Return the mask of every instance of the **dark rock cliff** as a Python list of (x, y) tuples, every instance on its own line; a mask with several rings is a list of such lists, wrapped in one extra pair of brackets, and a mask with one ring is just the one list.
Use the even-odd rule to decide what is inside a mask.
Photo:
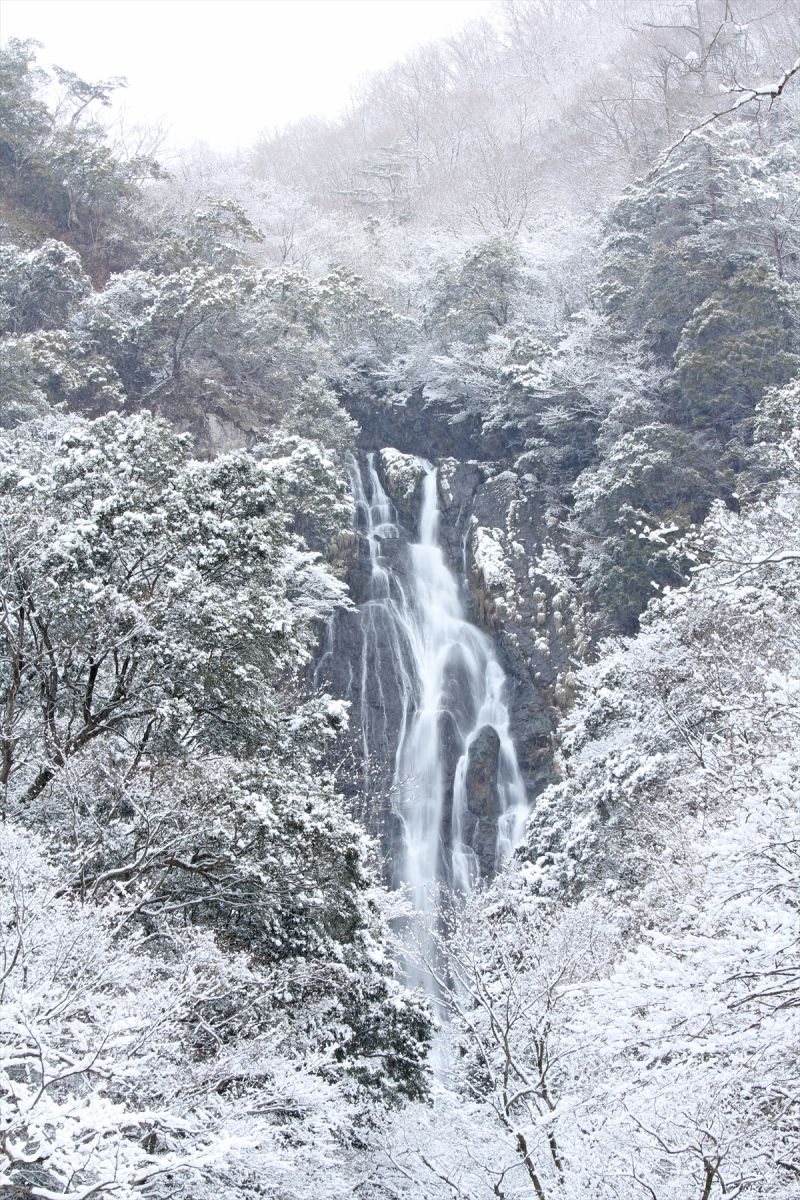
[[(440, 518), (439, 539), (454, 575), (461, 581), (468, 618), (490, 635), (506, 674), (512, 733), (529, 796), (533, 798), (551, 779), (553, 737), (560, 713), (571, 703), (572, 663), (586, 652), (580, 600), (574, 595), (566, 567), (550, 540), (549, 514), (535, 476), (512, 469), (520, 454), (522, 437), (518, 429), (484, 431), (478, 415), (452, 420), (452, 412), (414, 393), (398, 402), (348, 399), (348, 409), (361, 425), (361, 450), (376, 452), (375, 462), (384, 487), (394, 504), (409, 542), (417, 539), (424, 468), (414, 457), (437, 464)], [(367, 722), (374, 718), (383, 753), (369, 762), (360, 780), (350, 776), (354, 792), (366, 784), (372, 796), (370, 812), (361, 814), (391, 855), (398, 836), (397, 821), (392, 812), (390, 786), (400, 712), (386, 689), (379, 697), (366, 697)], [(338, 619), (332, 643), (330, 630), (318, 679), (333, 690), (361, 704), (362, 690), (381, 686), (366, 676), (380, 674), (380, 663), (357, 679), (363, 646), (357, 617)], [(496, 735), (487, 728), (473, 746), (469, 766), (470, 811), (474, 822), (469, 838), (478, 847), (492, 843), (487, 831), (496, 820)], [(370, 567), (366, 541), (355, 533), (338, 551), (356, 605), (367, 597)], [(382, 547), (402, 576), (405, 545), (399, 541)], [(363, 729), (352, 728), (352, 762), (363, 759)]]

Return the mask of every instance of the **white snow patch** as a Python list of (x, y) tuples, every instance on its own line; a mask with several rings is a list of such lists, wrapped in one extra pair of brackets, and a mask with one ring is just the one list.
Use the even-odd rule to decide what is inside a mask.
[(418, 457), (402, 453), (392, 448), (385, 448), (378, 452), (391, 496), (399, 500), (409, 502), (413, 500), (420, 479), (424, 477), (430, 467), (424, 460)]

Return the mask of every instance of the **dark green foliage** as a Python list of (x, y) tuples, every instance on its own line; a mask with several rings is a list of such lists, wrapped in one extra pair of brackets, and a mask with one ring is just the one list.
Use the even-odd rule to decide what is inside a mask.
[(655, 547), (646, 537), (633, 530), (631, 532), (608, 540), (604, 543), (589, 581), (593, 601), (610, 619), (613, 629), (626, 634), (635, 632), (638, 628), (638, 618), (650, 602), (664, 586), (682, 586), (687, 580), (673, 557), (662, 547)]
[(694, 428), (710, 428), (727, 433), (739, 422), (752, 415), (765, 387), (780, 387), (792, 377), (800, 366), (797, 335), (791, 307), (794, 297), (791, 288), (783, 282), (762, 262), (744, 268), (700, 305), (685, 328), (675, 355), (675, 412), (677, 419)]
[(704, 441), (668, 424), (649, 424), (622, 435), (596, 467), (580, 476), (576, 489), (576, 510), (583, 528), (593, 537), (604, 537), (600, 549), (591, 553), (587, 585), (595, 603), (617, 631), (629, 632), (635, 629), (637, 618), (661, 585), (678, 586), (683, 580), (682, 570), (667, 546), (692, 523), (702, 519), (713, 497), (732, 489), (732, 480), (720, 460), (720, 445), (712, 440)]
[(351, 1072), (356, 1084), (390, 1105), (406, 1099), (422, 1100), (428, 1097), (428, 1080), (420, 1070), (420, 1056), (429, 1049), (432, 1031), (429, 1011), (426, 1003), (420, 1000), (413, 1004), (401, 992), (388, 973), (377, 971), (368, 976), (364, 971), (351, 971), (345, 963), (342, 969), (343, 982), (350, 985), (341, 987), (341, 996), (345, 998), (343, 1015), (346, 1032), (334, 1054), (343, 1064), (356, 1063)]
[(0, 384), (3, 390), (3, 407), (0, 413), (0, 425), (10, 428), (26, 418), (63, 406), (86, 415), (100, 415), (121, 406), (125, 400), (119, 377), (108, 361), (77, 342), (62, 330), (50, 332), (39, 332), (8, 339), (0, 343)]
[(696, 308), (748, 262), (763, 256), (768, 248), (763, 237), (767, 220), (753, 222), (754, 193), (749, 176), (758, 147), (724, 138), (712, 130), (700, 137), (693, 137), (675, 150), (666, 163), (641, 182), (631, 187), (612, 214), (598, 293), (601, 304), (628, 336), (643, 336), (646, 344), (665, 359), (674, 352), (683, 330)]
[(81, 300), (91, 293), (91, 284), (83, 269), (78, 255), (61, 241), (49, 240), (37, 249), (25, 252), (12, 245), (0, 245), (0, 332), (18, 334), (41, 330), (55, 330), (65, 326)]
[(19, 212), (27, 214), (30, 228), (40, 236), (57, 236), (80, 251), (87, 269), (95, 280), (104, 280), (111, 271), (123, 268), (135, 260), (141, 220), (137, 207), (140, 183), (161, 173), (154, 159), (139, 155), (123, 162), (115, 157), (106, 143), (104, 129), (91, 117), (93, 106), (108, 106), (111, 93), (125, 81), (118, 80), (89, 84), (71, 72), (56, 68), (55, 75), (64, 95), (56, 111), (51, 111), (41, 97), (49, 77), (35, 65), (34, 42), (11, 39), (0, 55), (0, 186), (19, 230)]
[(48, 81), (46, 73), (35, 65), (35, 42), (12, 40), (0, 53), (0, 169), (5, 195), (26, 206), (36, 204), (42, 183), (38, 149), (45, 141), (51, 129), (51, 114), (39, 95)]
[(672, 352), (692, 311), (724, 278), (727, 267), (716, 243), (725, 224), (721, 218), (719, 173), (721, 169), (712, 145), (693, 141), (680, 148), (671, 163), (644, 181), (630, 187), (612, 214), (598, 290), (599, 303), (630, 337), (643, 333), (648, 344), (664, 356)]
[(791, 279), (797, 192), (791, 120), (768, 130), (743, 113), (733, 126), (708, 129), (687, 140), (644, 180), (630, 187), (612, 214), (596, 296), (621, 347), (637, 338), (670, 373), (653, 399), (658, 423), (630, 431), (604, 447), (598, 465), (584, 472), (576, 485), (576, 511), (581, 528), (606, 539), (601, 550), (585, 552), (590, 593), (613, 628), (631, 629), (652, 593), (651, 583), (677, 582), (647, 544), (639, 542), (639, 526), (665, 523), (680, 528), (703, 518), (712, 499), (732, 496), (735, 474), (745, 472), (751, 486), (758, 481), (752, 470), (752, 419), (765, 388), (782, 387), (798, 370), (797, 287)]
[(430, 327), (445, 343), (453, 340), (479, 344), (484, 343), (489, 335), (503, 328), (512, 319), (515, 299), (522, 282), (521, 259), (513, 240), (496, 238), (482, 243), (467, 252), (458, 263), (440, 265), (434, 279), (429, 310)]
[(694, 521), (700, 519), (720, 484), (720, 459), (718, 443), (702, 441), (673, 426), (665, 424), (649, 424), (622, 435), (597, 467), (582, 476), (576, 489), (576, 506), (587, 526), (599, 532), (612, 526), (627, 528), (631, 523), (631, 516), (644, 515), (670, 521)]
[(699, 236), (684, 239), (675, 244), (664, 243), (656, 247), (643, 272), (639, 294), (643, 319), (642, 334), (645, 344), (662, 357), (666, 357), (674, 351), (681, 332), (699, 305), (735, 271), (735, 262), (714, 252), (706, 240)]
[(182, 217), (173, 218), (166, 232), (151, 245), (143, 256), (141, 266), (156, 273), (167, 275), (185, 268), (194, 268), (201, 264), (212, 265), (221, 273), (247, 261), (246, 247), (263, 242), (263, 236), (250, 220), (239, 204), (233, 201), (211, 197), (205, 204)]

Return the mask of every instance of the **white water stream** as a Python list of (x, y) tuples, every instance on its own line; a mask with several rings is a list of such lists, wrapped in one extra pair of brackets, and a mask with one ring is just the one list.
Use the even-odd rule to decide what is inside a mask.
[[(369, 544), (371, 574), (368, 600), (361, 608), (362, 643), (361, 672), (361, 736), (367, 786), (370, 758), (379, 743), (390, 744), (390, 712), (400, 711), (393, 770), (392, 803), (402, 825), (402, 857), (396, 877), (408, 887), (416, 911), (434, 916), (441, 887), (467, 895), (481, 874), (475, 839), (481, 816), (482, 860), (486, 864), (488, 824), (494, 870), (501, 865), (521, 838), (527, 813), (526, 795), (509, 726), (509, 712), (504, 698), (505, 675), (487, 635), (467, 621), (457, 582), (438, 543), (437, 469), (426, 462), (418, 541), (408, 547), (409, 559), (400, 571), (397, 541), (403, 536), (393, 507), (381, 483), (372, 454), (363, 469), (352, 458), (351, 471), (357, 527)], [(487, 727), (496, 733), (490, 744), (498, 749), (492, 813), (475, 813), (469, 793), (470, 748)], [(386, 688), (398, 689), (387, 705)]]

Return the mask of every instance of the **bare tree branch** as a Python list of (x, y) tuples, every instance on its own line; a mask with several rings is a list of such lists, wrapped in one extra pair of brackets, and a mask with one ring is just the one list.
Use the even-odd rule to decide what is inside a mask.
[(768, 99), (771, 104), (781, 96), (790, 80), (800, 73), (800, 56), (774, 84), (760, 88), (745, 88), (737, 87), (730, 90), (729, 94), (736, 94), (737, 98), (729, 107), (714, 111), (696, 125), (689, 128), (669, 147), (659, 162), (651, 171), (647, 177), (650, 178), (663, 168), (680, 146), (714, 122), (734, 113), (747, 104), (753, 102), (760, 103)]

